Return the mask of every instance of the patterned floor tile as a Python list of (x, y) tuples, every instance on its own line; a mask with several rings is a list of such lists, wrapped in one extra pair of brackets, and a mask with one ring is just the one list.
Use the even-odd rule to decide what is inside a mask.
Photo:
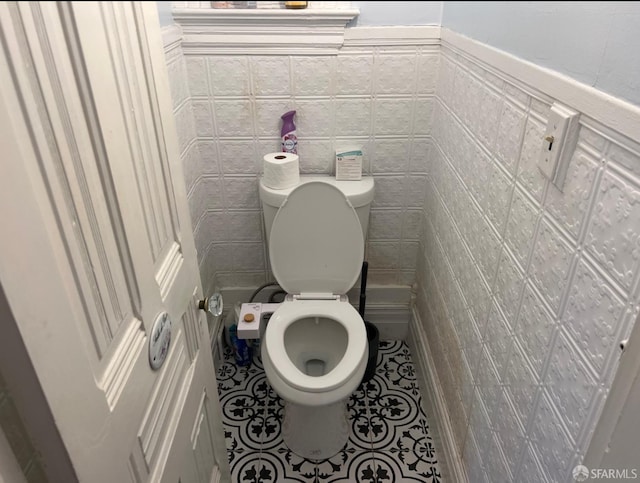
[[(374, 483), (375, 465), (372, 452), (368, 451), (356, 451), (348, 456), (349, 457), (340, 467), (337, 471), (332, 472), (324, 471), (325, 468), (329, 469), (326, 465), (318, 464), (318, 477), (317, 482), (336, 483), (350, 483), (354, 482), (365, 483)], [(330, 461), (334, 461), (340, 454), (330, 459)]]
[(381, 390), (397, 390), (403, 393), (409, 393), (416, 398), (420, 397), (415, 370), (408, 347), (403, 341), (391, 341), (389, 342), (382, 342), (377, 363), (375, 376), (370, 382), (367, 387), (367, 396), (371, 399), (375, 399)]
[(368, 406), (353, 406), (347, 408), (349, 420), (349, 441), (357, 448), (368, 451), (372, 449), (371, 443), (373, 436), (371, 429), (371, 417)]
[(234, 482), (266, 482), (362, 483), (441, 482), (440, 472), (416, 380), (416, 376), (408, 347), (403, 341), (381, 342), (376, 372), (371, 381), (358, 387), (350, 397), (347, 404), (350, 429), (348, 442), (342, 450), (331, 458), (319, 461), (302, 458), (288, 449), (282, 440), (281, 429), (285, 405), (269, 384), (264, 373), (259, 355), (254, 354), (253, 363), (250, 367), (236, 368), (232, 352), (225, 352), (225, 363), (219, 368), (218, 379), (228, 453)]
[(253, 373), (243, 377), (242, 384), (219, 392), (221, 399), (221, 403), (235, 407), (248, 407), (252, 408), (265, 407), (269, 401), (270, 388), (264, 373)]
[(383, 449), (395, 447), (402, 434), (415, 425), (426, 426), (424, 422), (424, 412), (414, 404), (411, 404), (412, 399), (408, 398), (404, 401), (395, 396), (389, 398), (386, 405), (370, 406), (369, 411), (370, 415), (369, 420), (371, 435), (372, 449)]
[[(391, 399), (395, 397), (407, 404), (413, 404), (421, 407), (422, 399), (420, 394), (417, 390), (417, 381), (413, 381), (404, 388), (390, 382), (388, 378), (383, 375), (377, 374), (366, 384), (367, 402), (369, 406), (386, 406), (391, 404)], [(416, 392), (412, 391), (415, 386)]]
[(380, 341), (377, 359), (377, 367), (379, 367), (386, 361), (396, 359), (399, 361), (404, 361), (411, 360), (410, 350), (404, 341)]
[[(225, 435), (227, 450), (231, 452), (240, 452), (244, 453), (254, 451), (260, 451), (263, 443), (263, 434), (265, 431), (265, 425), (264, 410), (256, 411), (249, 408), (241, 408), (236, 411), (236, 415), (233, 420), (226, 415), (223, 409), (223, 423), (225, 430)], [(239, 419), (241, 414), (244, 419)]]
[(251, 380), (255, 378), (260, 379), (265, 378), (263, 369), (255, 364), (251, 364), (250, 366), (240, 367), (236, 365), (232, 355), (225, 353), (225, 361), (220, 367), (217, 373), (218, 391), (221, 396), (230, 391), (237, 390), (246, 390)]
[(353, 478), (361, 474), (366, 470), (367, 465), (373, 467), (373, 462), (372, 453), (368, 450), (364, 450), (355, 445), (351, 436), (344, 448), (337, 454), (328, 459), (322, 460), (317, 462), (317, 466), (316, 477), (319, 482), (329, 481), (333, 482), (342, 481), (361, 481)]
[(348, 407), (362, 407), (366, 406), (366, 402), (367, 396), (366, 394), (367, 390), (367, 383), (361, 383), (351, 395), (348, 402)]
[(281, 431), (284, 413), (284, 405), (278, 405), (271, 405), (266, 408), (265, 425), (265, 432), (262, 449), (264, 451), (270, 451), (283, 445)]
[(231, 472), (231, 481), (234, 483), (258, 483), (262, 481), (261, 476), (261, 471), (262, 467), (260, 461), (260, 451), (238, 455), (234, 460), (230, 460)]
[(269, 451), (263, 451), (261, 454), (261, 470), (264, 476), (260, 481), (261, 483), (300, 482), (308, 483), (306, 482), (316, 481), (316, 464), (315, 462), (299, 456), (291, 451), (283, 444)]
[(284, 402), (279, 396), (268, 382), (267, 379), (268, 392), (266, 393), (266, 397), (265, 401), (267, 406), (279, 406), (284, 407)]
[(375, 483), (407, 483), (411, 482), (430, 483), (442, 482), (439, 466), (431, 464), (420, 459), (409, 453), (397, 454), (385, 451), (374, 451), (375, 473)]

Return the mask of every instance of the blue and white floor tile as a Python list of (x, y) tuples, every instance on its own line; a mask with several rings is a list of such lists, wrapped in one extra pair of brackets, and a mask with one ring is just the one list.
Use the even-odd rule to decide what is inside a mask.
[(245, 367), (237, 367), (230, 351), (226, 351), (224, 362), (218, 370), (218, 389), (221, 401), (227, 448), (234, 483), (343, 483), (350, 482), (371, 483), (442, 482), (436, 453), (421, 399), (409, 348), (403, 341), (382, 341), (379, 349), (376, 373), (372, 380), (358, 388), (349, 399), (348, 408), (351, 428), (348, 442), (339, 453), (328, 459), (316, 461), (300, 457), (289, 450), (283, 442), (280, 431), (284, 407), (283, 403), (268, 383), (259, 357), (254, 356), (252, 365)]

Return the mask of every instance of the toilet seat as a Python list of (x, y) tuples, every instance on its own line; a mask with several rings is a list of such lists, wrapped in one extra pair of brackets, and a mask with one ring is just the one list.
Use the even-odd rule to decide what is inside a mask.
[[(358, 215), (344, 193), (332, 185), (319, 180), (300, 185), (291, 191), (274, 218), (269, 239), (269, 252), (272, 270), (277, 281), (288, 294), (296, 294), (294, 300), (284, 301), (271, 317), (264, 334), (262, 348), (264, 369), (274, 389), (287, 401), (309, 406), (329, 404), (346, 398), (360, 383), (367, 363), (367, 337), (363, 319), (348, 301), (337, 300), (354, 285), (359, 275), (364, 255), (364, 239)], [(317, 377), (304, 374), (292, 361), (285, 346), (285, 334), (290, 326), (300, 320), (314, 317), (330, 319), (340, 324), (346, 333), (346, 347), (338, 363), (326, 374)]]
[[(360, 366), (367, 348), (366, 330), (362, 318), (350, 303), (340, 301), (297, 300), (285, 302), (273, 313), (264, 337), (264, 343), (266, 347), (274, 369), (281, 379), (290, 386), (301, 391), (316, 393), (331, 391), (343, 385)], [(344, 353), (339, 363), (328, 373), (322, 376), (316, 377), (305, 374), (297, 367), (290, 358), (285, 347), (285, 333), (290, 325), (303, 318), (321, 317), (331, 319), (341, 324), (347, 333), (347, 345)]]

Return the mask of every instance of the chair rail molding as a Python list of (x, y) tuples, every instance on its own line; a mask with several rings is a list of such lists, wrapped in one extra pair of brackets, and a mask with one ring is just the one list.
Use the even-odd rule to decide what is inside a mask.
[(380, 47), (417, 46), (421, 45), (432, 46), (436, 50), (440, 44), (440, 37), (441, 27), (434, 25), (427, 25), (423, 26), (378, 26), (372, 27), (368, 26), (348, 28), (345, 32), (345, 36), (344, 45), (350, 47)]

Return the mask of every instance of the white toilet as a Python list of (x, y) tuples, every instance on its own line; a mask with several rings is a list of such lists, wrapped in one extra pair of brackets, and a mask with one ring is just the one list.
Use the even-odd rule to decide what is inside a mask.
[(364, 322), (345, 295), (358, 278), (363, 260), (365, 239), (374, 187), (373, 178), (364, 178), (360, 181), (338, 181), (328, 176), (302, 176), (299, 185), (285, 190), (270, 189), (260, 182), (260, 195), (263, 206), (271, 266), (276, 280), (288, 294), (285, 300), (273, 314), (262, 338), (262, 360), (269, 383), (286, 403), (282, 431), (284, 441), (294, 453), (309, 459), (323, 459), (333, 456), (346, 444), (348, 437), (346, 400), (360, 383), (367, 365), (368, 347)]

